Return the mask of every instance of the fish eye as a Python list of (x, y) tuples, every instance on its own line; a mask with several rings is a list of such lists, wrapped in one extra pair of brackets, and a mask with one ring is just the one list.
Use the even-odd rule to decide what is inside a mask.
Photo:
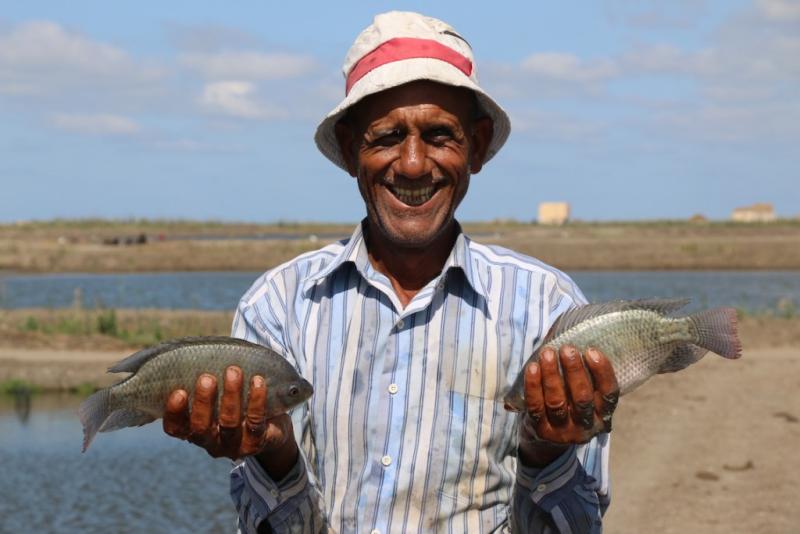
[(289, 387), (288, 394), (293, 397), (298, 395), (299, 393), (299, 388), (295, 385), (293, 385)]

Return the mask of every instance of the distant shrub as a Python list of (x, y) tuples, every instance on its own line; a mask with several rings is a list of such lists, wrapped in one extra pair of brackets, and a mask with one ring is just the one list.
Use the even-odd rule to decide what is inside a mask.
[(97, 329), (100, 334), (108, 335), (114, 337), (118, 336), (118, 325), (115, 309), (110, 309), (99, 314), (97, 318)]
[(38, 387), (30, 383), (20, 379), (10, 379), (0, 383), (0, 394), (15, 395), (30, 395), (39, 391)]
[(32, 316), (28, 316), (23, 326), (23, 330), (28, 331), (35, 331), (39, 330), (39, 323), (36, 318)]

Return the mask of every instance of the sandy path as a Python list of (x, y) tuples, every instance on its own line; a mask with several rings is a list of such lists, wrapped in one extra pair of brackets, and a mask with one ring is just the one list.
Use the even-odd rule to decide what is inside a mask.
[(612, 435), (612, 505), (606, 518), (606, 531), (614, 533), (658, 532), (663, 533), (727, 533), (732, 532), (769, 533), (798, 532), (800, 522), (800, 348), (746, 350), (742, 360), (732, 362), (710, 355), (692, 368), (676, 374), (657, 377), (645, 386), (622, 400), (615, 418), (615, 429)]
[(103, 386), (112, 384), (124, 375), (107, 374), (106, 370), (111, 364), (126, 356), (126, 352), (114, 351), (106, 352), (41, 349), (24, 349), (0, 347), (0, 382), (10, 379), (20, 379), (46, 389), (67, 389), (88, 383)]

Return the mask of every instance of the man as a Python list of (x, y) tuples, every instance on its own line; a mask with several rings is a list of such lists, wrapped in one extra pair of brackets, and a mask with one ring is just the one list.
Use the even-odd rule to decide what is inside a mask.
[(526, 368), (526, 415), (505, 412), (501, 397), (560, 314), (585, 299), (567, 276), (533, 259), (471, 241), (462, 232), (453, 214), (468, 190), (469, 180), (501, 148), (510, 130), (506, 113), (478, 86), (470, 45), (445, 23), (413, 13), (380, 14), (356, 40), (345, 61), (346, 97), (320, 124), (315, 139), (323, 154), (356, 179), (368, 215), (348, 240), (303, 255), (264, 274), (242, 298), (234, 320), (233, 335), (265, 345), (284, 355), (316, 389), (308, 404), (288, 415), (264, 421), (265, 385), (260, 376), (252, 379), (249, 399), (242, 400), (242, 371), (232, 367), (226, 374), (219, 417), (213, 420), (216, 381), (209, 375), (200, 376), (190, 412), (185, 391), (175, 391), (166, 404), (165, 432), (198, 444), (214, 455), (245, 459), (232, 472), (231, 490), (242, 531), (357, 532), (480, 531), (585, 532), (601, 530), (601, 516), (609, 502), (607, 471), (609, 425), (618, 390), (609, 361), (597, 351), (540, 349), (540, 363)]

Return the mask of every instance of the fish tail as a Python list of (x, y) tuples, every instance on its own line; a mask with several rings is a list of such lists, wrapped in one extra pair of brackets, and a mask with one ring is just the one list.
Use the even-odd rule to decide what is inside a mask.
[(96, 392), (83, 401), (80, 406), (78, 412), (79, 417), (83, 426), (84, 434), (84, 438), (82, 452), (86, 451), (96, 434), (110, 415), (109, 406), (109, 389), (103, 389)]
[(741, 357), (742, 346), (738, 336), (736, 310), (732, 308), (716, 308), (688, 316), (695, 328), (698, 338), (696, 344), (725, 358), (734, 359)]

